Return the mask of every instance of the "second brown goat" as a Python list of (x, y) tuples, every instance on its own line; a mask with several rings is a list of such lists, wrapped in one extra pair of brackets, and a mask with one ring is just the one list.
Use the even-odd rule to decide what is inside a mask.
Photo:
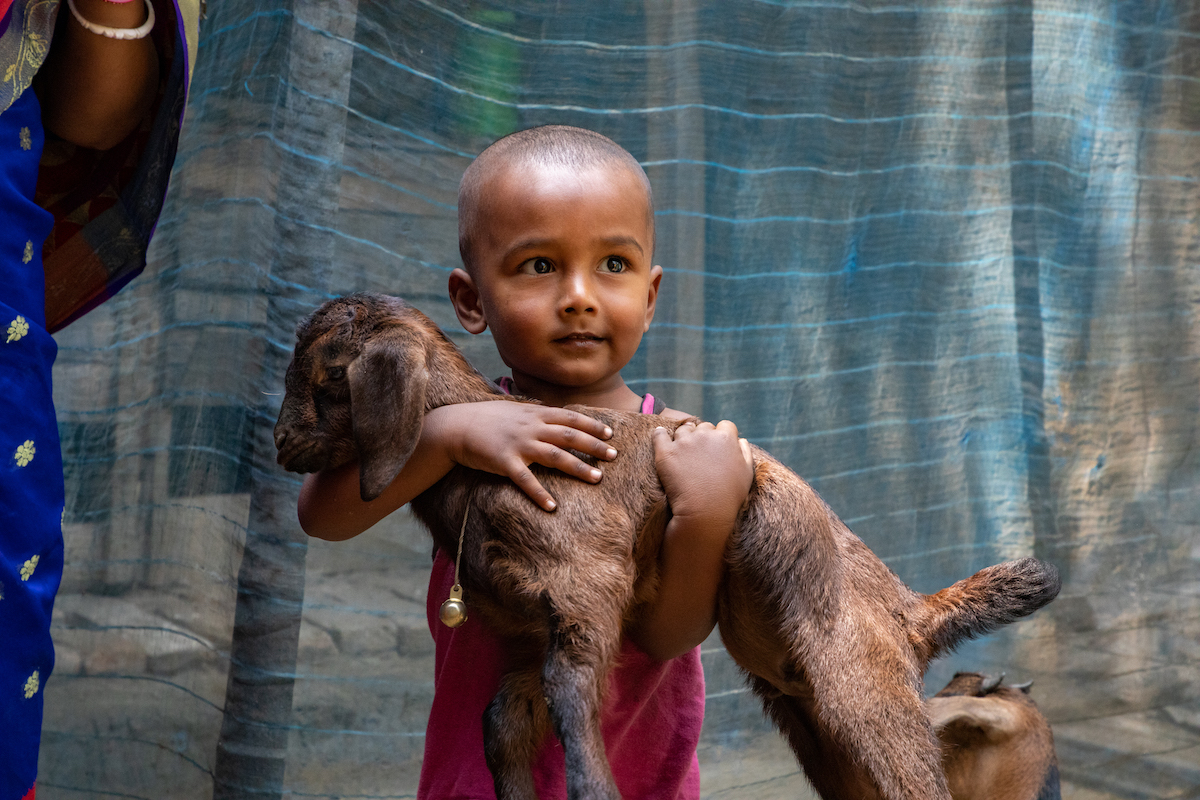
[(944, 771), (953, 800), (1061, 800), (1060, 779), (1051, 726), (1029, 695), (1030, 684), (1004, 685), (1003, 675), (993, 678), (974, 672), (960, 672), (927, 703), (927, 709), (941, 744)]
[[(755, 478), (727, 548), (727, 570), (718, 597), (720, 635), (823, 799), (949, 800), (939, 748), (920, 695), (927, 662), (957, 643), (1029, 614), (1055, 598), (1060, 582), (1054, 567), (1030, 558), (990, 567), (931, 596), (912, 592), (843, 524), (810, 486), (764, 451), (754, 447)], [(599, 724), (602, 686), (620, 648), (623, 631), (658, 590), (657, 555), (670, 512), (655, 469), (652, 431), (681, 424), (661, 417), (586, 407), (572, 407), (611, 426), (618, 459), (605, 465), (605, 478), (596, 486), (535, 466), (539, 479), (559, 502), (555, 514), (542, 512), (506, 478), (458, 467), (411, 502), (412, 509), (448, 555), (458, 553), (460, 527), (469, 509), (462, 552), (462, 581), (468, 606), (509, 641), (515, 662), (482, 720), (486, 754), (500, 800), (534, 798), (531, 759), (551, 725), (563, 744), (570, 800), (616, 800), (619, 796), (606, 762)], [(280, 465), (296, 473), (322, 470), (358, 459), (363, 499), (373, 499), (389, 485), (415, 449), (425, 412), (446, 404), (491, 400), (525, 402), (500, 395), (428, 318), (396, 297), (362, 294), (331, 300), (300, 324), (275, 437)]]

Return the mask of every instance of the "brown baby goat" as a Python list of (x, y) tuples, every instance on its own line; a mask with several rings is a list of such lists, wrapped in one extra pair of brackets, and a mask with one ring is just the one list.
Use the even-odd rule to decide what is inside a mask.
[[(1031, 558), (992, 566), (929, 597), (911, 591), (841, 522), (809, 485), (761, 449), (755, 448), (755, 479), (727, 549), (727, 573), (718, 594), (721, 636), (822, 798), (949, 800), (937, 742), (920, 696), (927, 662), (961, 641), (1033, 612), (1055, 597), (1060, 582), (1055, 568)], [(559, 502), (555, 514), (543, 513), (506, 478), (458, 467), (411, 502), (413, 511), (447, 553), (456, 554), (463, 517), (470, 509), (461, 559), (466, 601), (494, 630), (509, 638), (517, 666), (506, 675), (482, 722), (487, 757), (500, 800), (535, 797), (529, 763), (552, 724), (564, 747), (570, 799), (619, 798), (605, 756), (599, 725), (600, 694), (628, 623), (657, 592), (657, 554), (670, 512), (655, 470), (652, 433), (657, 425), (673, 430), (681, 424), (661, 417), (586, 407), (575, 408), (612, 427), (611, 445), (620, 453), (597, 486), (541, 468), (537, 476)], [(361, 294), (329, 301), (300, 325), (275, 436), (279, 463), (292, 472), (311, 472), (359, 459), (362, 498), (373, 499), (392, 481), (414, 450), (426, 411), (447, 404), (491, 400), (524, 402), (498, 394), (427, 317), (395, 297)]]
[(935, 731), (941, 742), (943, 766), (953, 800), (1060, 800), (1060, 781), (1052, 734), (1049, 724), (1029, 695), (1029, 684), (1007, 686), (1002, 683), (1003, 677), (989, 678), (978, 673), (962, 672), (955, 675), (951, 682), (928, 701), (927, 708)]

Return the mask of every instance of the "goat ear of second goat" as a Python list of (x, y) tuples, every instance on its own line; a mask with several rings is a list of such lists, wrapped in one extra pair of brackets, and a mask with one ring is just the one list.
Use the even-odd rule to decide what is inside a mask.
[(425, 409), (425, 397), (429, 374), (425, 366), (423, 349), (414, 345), (411, 338), (398, 329), (372, 339), (349, 367), (348, 374), (351, 395), (353, 435), (359, 455), (360, 475), (360, 496), (365, 502), (375, 499), (390, 485), (413, 453), (420, 436)]

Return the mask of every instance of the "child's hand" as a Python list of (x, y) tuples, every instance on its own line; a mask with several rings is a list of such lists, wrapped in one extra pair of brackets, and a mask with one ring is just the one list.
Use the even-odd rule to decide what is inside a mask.
[(662, 661), (680, 655), (707, 638), (716, 623), (716, 595), (724, 569), (725, 546), (754, 479), (753, 457), (747, 442), (739, 438), (735, 424), (726, 420), (717, 425), (686, 423), (672, 435), (663, 427), (654, 432), (656, 466), (673, 514), (667, 527), (660, 555), (660, 581), (658, 597), (629, 633), (648, 654)]
[(611, 437), (612, 431), (604, 423), (579, 413), (561, 408), (497, 400), (440, 407), (430, 412), (425, 419), (425, 426), (436, 426), (430, 432), (440, 438), (451, 460), (468, 467), (508, 477), (544, 510), (553, 511), (557, 503), (528, 467), (536, 463), (592, 483), (598, 482), (602, 476), (601, 470), (586, 463), (570, 452), (567, 448), (605, 460), (613, 460), (618, 453), (603, 440)]
[(725, 521), (730, 529), (753, 481), (754, 463), (748, 442), (739, 438), (735, 423), (725, 420), (715, 426), (710, 423), (686, 423), (678, 428), (673, 436), (664, 428), (657, 428), (654, 434), (656, 466), (674, 517), (715, 523)]

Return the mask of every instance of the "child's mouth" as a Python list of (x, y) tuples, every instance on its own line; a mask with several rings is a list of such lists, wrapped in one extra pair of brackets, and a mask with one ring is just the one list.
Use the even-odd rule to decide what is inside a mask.
[(571, 334), (555, 340), (559, 343), (568, 345), (585, 346), (591, 344), (595, 344), (603, 341), (603, 337), (585, 333)]

